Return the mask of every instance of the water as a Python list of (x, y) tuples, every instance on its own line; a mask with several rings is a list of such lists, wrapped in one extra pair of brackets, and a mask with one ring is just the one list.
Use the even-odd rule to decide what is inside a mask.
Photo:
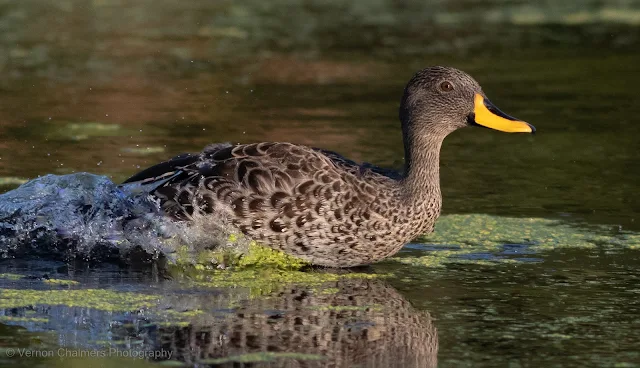
[[(491, 100), (504, 111), (535, 125), (539, 132), (532, 137), (467, 128), (448, 137), (443, 147), (441, 172), (445, 215), (437, 225), (435, 235), (412, 244), (396, 257), (365, 270), (372, 274), (393, 274), (382, 280), (347, 279), (311, 286), (279, 281), (258, 286), (238, 280), (238, 287), (193, 285), (193, 279), (145, 266), (135, 269), (4, 260), (4, 290), (48, 290), (20, 301), (3, 291), (0, 298), (5, 317), (0, 323), (0, 347), (93, 349), (99, 347), (155, 352), (159, 347), (180, 355), (181, 361), (233, 365), (213, 359), (243, 355), (245, 360), (273, 359), (253, 366), (386, 366), (477, 366), (640, 366), (638, 303), (640, 202), (636, 193), (640, 181), (639, 116), (640, 1), (583, 1), (530, 4), (521, 1), (353, 2), (208, 2), (166, 3), (75, 0), (56, 2), (0, 3), (0, 182), (7, 191), (23, 180), (47, 174), (96, 173), (118, 183), (136, 171), (175, 154), (197, 151), (210, 142), (290, 141), (334, 150), (354, 159), (397, 168), (403, 166), (397, 107), (404, 84), (419, 68), (434, 64), (452, 65), (473, 74)], [(106, 365), (147, 365), (143, 360), (114, 356), (71, 360), (2, 357), (1, 365), (44, 366), (95, 363)], [(59, 290), (108, 290), (114, 294), (96, 296), (111, 301), (133, 298), (116, 309), (93, 303), (60, 298)], [(80, 284), (49, 284), (44, 277), (76, 281)]]
[(230, 243), (229, 236), (240, 233), (222, 216), (211, 224), (193, 220), (194, 225), (175, 222), (162, 214), (159, 203), (147, 194), (150, 188), (136, 184), (117, 185), (105, 177), (87, 173), (78, 173), (65, 175), (47, 175), (33, 180), (0, 196), (0, 253), (4, 259), (44, 256), (48, 259), (126, 262), (138, 258), (139, 253), (150, 259), (167, 259), (172, 263), (194, 257), (205, 249), (221, 249), (233, 248), (241, 253), (246, 250), (249, 240), (243, 237)]

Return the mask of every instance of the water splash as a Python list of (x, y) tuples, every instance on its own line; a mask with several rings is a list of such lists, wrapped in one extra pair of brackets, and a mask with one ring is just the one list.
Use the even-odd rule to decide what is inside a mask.
[(185, 252), (194, 254), (201, 250), (232, 246), (242, 250), (248, 246), (248, 240), (241, 237), (230, 237), (237, 232), (224, 217), (213, 221), (194, 221), (190, 224), (175, 222), (163, 215), (158, 203), (142, 188), (132, 185), (118, 186), (106, 177), (85, 173), (78, 173), (64, 176), (47, 175), (31, 181), (10, 192), (0, 195), (0, 257), (15, 257), (38, 256), (57, 259), (81, 258), (87, 260), (103, 260), (127, 257), (137, 250), (143, 250), (145, 254), (155, 257), (163, 255), (171, 259), (179, 248), (183, 257)]

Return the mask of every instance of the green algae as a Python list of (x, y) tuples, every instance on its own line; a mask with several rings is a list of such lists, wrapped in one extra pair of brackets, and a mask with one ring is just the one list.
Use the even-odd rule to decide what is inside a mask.
[(480, 246), (490, 249), (498, 248), (505, 244), (526, 244), (539, 249), (554, 249), (563, 247), (580, 248), (592, 248), (602, 245), (636, 248), (640, 246), (640, 234), (628, 232), (613, 235), (603, 233), (611, 231), (603, 226), (599, 227), (593, 226), (589, 229), (572, 225), (564, 221), (540, 218), (516, 218), (502, 217), (479, 214), (469, 215), (450, 215), (444, 216), (438, 220), (435, 232), (422, 237), (420, 241), (432, 244), (470, 246), (476, 247)]
[(4, 279), (13, 280), (18, 280), (24, 278), (24, 276), (22, 275), (7, 273), (1, 273), (0, 276), (0, 278)]
[(205, 311), (198, 309), (181, 311), (173, 309), (168, 309), (160, 312), (158, 316), (162, 320), (154, 323), (154, 325), (164, 327), (185, 327), (189, 326), (194, 319), (201, 317), (205, 315)]
[(150, 308), (156, 305), (160, 297), (156, 295), (151, 295), (128, 292), (119, 292), (110, 290), (98, 289), (62, 290), (42, 290), (20, 289), (0, 289), (0, 309), (11, 308), (25, 307), (37, 305), (61, 305), (69, 307), (75, 307), (88, 308), (113, 312), (118, 311), (129, 311)]
[(259, 352), (255, 353), (250, 353), (214, 359), (208, 359), (200, 360), (199, 363), (204, 364), (221, 364), (234, 362), (235, 363), (269, 362), (271, 362), (280, 359), (290, 359), (311, 361), (316, 360), (322, 360), (326, 358), (322, 355), (287, 352)]
[(43, 281), (47, 284), (63, 286), (72, 286), (79, 285), (80, 283), (76, 281), (72, 280), (60, 279), (47, 279)]
[[(476, 214), (469, 215), (445, 215), (437, 221), (435, 232), (421, 237), (416, 241), (428, 245), (429, 254), (417, 256), (401, 256), (393, 259), (401, 263), (432, 268), (440, 268), (450, 263), (492, 264), (499, 263), (513, 263), (519, 260), (498, 257), (506, 245), (518, 245), (531, 252), (547, 251), (555, 249), (572, 248), (591, 249), (602, 247), (640, 249), (640, 234), (629, 232), (620, 232), (612, 233), (610, 228), (603, 226), (580, 226), (557, 220), (538, 218), (513, 218)], [(489, 256), (480, 259), (464, 258), (486, 252)]]
[[(284, 285), (291, 284), (305, 285), (312, 288), (317, 287), (327, 282), (333, 282), (346, 278), (355, 278), (368, 279), (390, 276), (386, 274), (355, 273), (349, 272), (341, 274), (320, 271), (312, 269), (310, 263), (280, 251), (260, 245), (254, 241), (250, 241), (246, 251), (242, 252), (232, 248), (228, 248), (212, 251), (204, 251), (197, 254), (195, 264), (193, 264), (193, 256), (187, 248), (179, 249), (178, 261), (176, 265), (170, 268), (173, 276), (183, 278), (186, 283), (195, 287), (220, 288), (246, 288), (250, 290), (250, 295), (254, 297), (271, 293)], [(231, 234), (228, 240), (232, 244), (246, 239), (242, 234)], [(224, 265), (222, 270), (215, 265)]]
[(278, 269), (279, 268), (257, 267), (232, 270), (216, 270), (195, 272), (190, 274), (185, 275), (189, 278), (184, 281), (189, 285), (196, 287), (217, 288), (248, 288), (251, 297), (256, 297), (270, 294), (286, 285), (303, 285), (312, 289), (319, 288), (323, 284), (336, 281), (347, 278), (356, 278), (367, 279), (383, 277), (388, 277), (389, 275), (378, 274), (356, 273), (339, 274), (312, 270), (306, 271)]
[[(175, 277), (181, 277), (190, 285), (196, 287), (219, 288), (248, 288), (252, 297), (269, 294), (287, 284), (296, 284), (314, 288), (328, 282), (333, 282), (346, 278), (354, 278), (367, 279), (383, 277), (389, 277), (389, 274), (378, 274), (351, 272), (340, 274), (329, 272), (322, 272), (312, 269), (310, 263), (280, 251), (260, 245), (254, 241), (250, 241), (246, 251), (242, 252), (230, 247), (217, 250), (209, 250), (200, 252), (195, 256), (196, 264), (192, 263), (194, 258), (187, 246), (178, 250), (178, 261), (175, 266), (169, 268)], [(246, 240), (242, 234), (231, 234), (228, 239), (231, 244)], [(223, 269), (219, 269), (216, 265), (224, 265)]]
[(469, 247), (453, 250), (445, 248), (441, 249), (436, 245), (428, 254), (420, 256), (404, 256), (391, 259), (400, 263), (410, 265), (431, 268), (443, 268), (449, 263), (465, 264), (488, 265), (499, 263), (517, 263), (518, 261), (514, 259), (499, 258), (495, 256), (487, 259), (467, 259), (462, 257), (468, 256), (480, 253), (491, 252), (498, 252), (500, 248), (486, 248), (481, 246), (475, 247)]
[(49, 319), (47, 318), (35, 317), (27, 317), (7, 316), (0, 316), (0, 322), (21, 322), (30, 323), (28, 322), (37, 323), (45, 323), (49, 321)]
[(212, 250), (207, 249), (198, 251), (186, 245), (176, 247), (172, 257), (174, 264), (183, 267), (192, 267), (198, 271), (209, 270), (217, 268), (232, 268), (236, 270), (248, 268), (272, 268), (284, 270), (300, 270), (310, 265), (310, 263), (275, 249), (260, 245), (256, 242), (247, 238), (243, 234), (231, 233), (226, 240), (226, 244)]
[(311, 263), (277, 250), (263, 246), (261, 246), (254, 242), (250, 243), (248, 253), (238, 259), (237, 267), (241, 268), (254, 267), (266, 267), (287, 270), (299, 270), (309, 265)]

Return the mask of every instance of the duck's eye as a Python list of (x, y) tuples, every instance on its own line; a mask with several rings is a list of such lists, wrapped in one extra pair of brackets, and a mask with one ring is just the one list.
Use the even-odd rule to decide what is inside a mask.
[(454, 88), (453, 86), (450, 82), (446, 81), (445, 81), (440, 84), (440, 89), (444, 92), (449, 92), (453, 90)]

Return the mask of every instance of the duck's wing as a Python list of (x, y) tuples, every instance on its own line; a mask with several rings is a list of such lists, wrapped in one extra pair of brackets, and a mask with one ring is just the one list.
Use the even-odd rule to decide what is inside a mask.
[[(256, 221), (276, 221), (270, 228), (279, 229), (278, 222), (294, 217), (313, 209), (317, 216), (329, 207), (347, 205), (347, 196), (353, 208), (357, 203), (371, 203), (381, 196), (375, 186), (388, 184), (393, 179), (363, 167), (335, 153), (287, 143), (256, 143), (239, 145), (209, 146), (199, 155), (182, 155), (147, 169), (127, 180), (126, 183), (138, 183), (151, 189), (147, 191), (160, 200), (162, 208), (174, 217), (187, 220), (196, 209), (206, 213), (214, 212), (214, 207), (221, 205), (228, 211), (232, 211), (233, 218), (246, 226), (256, 226)], [(278, 220), (272, 219), (279, 215)]]
[(161, 162), (142, 171), (125, 180), (122, 184), (131, 184), (136, 183), (141, 185), (150, 184), (157, 181), (161, 181), (173, 175), (184, 167), (194, 163), (199, 159), (200, 154), (194, 154), (186, 153), (174, 157), (166, 161)]
[(219, 143), (206, 146), (202, 153), (196, 154), (188, 153), (184, 153), (150, 167), (136, 174), (125, 180), (122, 184), (124, 187), (131, 188), (137, 187), (142, 188), (148, 192), (151, 192), (160, 186), (165, 184), (170, 181), (174, 181), (180, 176), (185, 173), (185, 169), (194, 165), (201, 160), (204, 154), (218, 152), (232, 147), (231, 143)]
[(366, 162), (361, 164), (346, 158), (343, 156), (333, 151), (318, 148), (314, 148), (314, 150), (322, 154), (331, 160), (334, 164), (342, 169), (360, 177), (377, 176), (385, 177), (396, 181), (401, 179), (402, 175), (398, 172), (392, 169), (382, 168)]
[[(126, 180), (122, 185), (131, 191), (144, 191), (158, 198), (164, 210), (178, 218), (188, 217), (196, 206), (205, 212), (211, 212), (216, 203), (232, 204), (232, 208), (238, 208), (249, 199), (262, 198), (270, 203), (277, 203), (285, 197), (295, 195), (295, 187), (302, 185), (303, 190), (307, 190), (317, 183), (326, 184), (340, 179), (340, 174), (330, 160), (307, 147), (284, 143), (270, 143), (241, 144), (237, 145), (221, 144), (208, 146), (199, 154), (184, 154), (146, 169)], [(253, 201), (255, 205), (262, 201)], [(239, 203), (232, 203), (238, 199)]]
[(203, 152), (198, 154), (184, 153), (150, 167), (132, 176), (124, 181), (123, 184), (133, 183), (135, 182), (143, 184), (144, 183), (150, 183), (156, 180), (162, 180), (187, 166), (192, 165), (202, 158), (202, 155), (206, 153), (214, 153), (232, 147), (231, 143), (220, 143), (218, 144), (212, 144), (206, 147)]

